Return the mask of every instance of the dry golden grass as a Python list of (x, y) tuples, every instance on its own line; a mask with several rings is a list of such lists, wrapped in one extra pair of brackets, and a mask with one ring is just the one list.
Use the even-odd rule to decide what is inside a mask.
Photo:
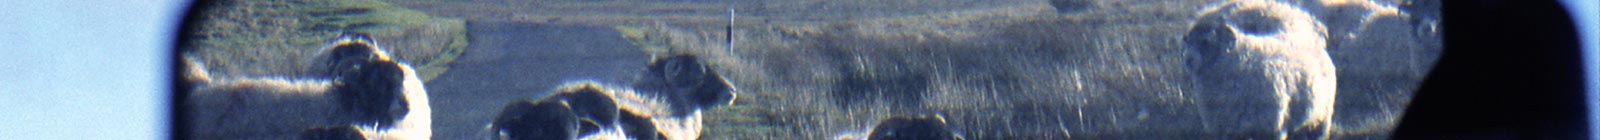
[(195, 56), (215, 73), (222, 75), (281, 75), (294, 76), (314, 74), (315, 54), (325, 47), (327, 41), (344, 32), (366, 33), (374, 38), (389, 52), (418, 67), (419, 75), (425, 79), (431, 79), (448, 69), (448, 63), (454, 60), (467, 46), (464, 20), (432, 17), (421, 12), (374, 0), (338, 1), (307, 0), (301, 1), (268, 1), (237, 0), (218, 2), (208, 6), (195, 31), (184, 36), (192, 39), (194, 46), (182, 46), (191, 51), (182, 54)]

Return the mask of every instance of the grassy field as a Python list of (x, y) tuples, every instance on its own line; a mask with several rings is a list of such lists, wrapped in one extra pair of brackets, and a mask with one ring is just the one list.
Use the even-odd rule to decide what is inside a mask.
[[(481, 126), (509, 99), (537, 97), (565, 81), (584, 78), (625, 84), (652, 57), (680, 54), (699, 55), (738, 87), (741, 92), (733, 106), (708, 110), (702, 139), (831, 139), (838, 135), (864, 131), (881, 119), (896, 115), (939, 114), (968, 139), (1220, 139), (1277, 138), (1271, 119), (1277, 107), (1261, 76), (1231, 75), (1208, 79), (1188, 62), (1197, 53), (1184, 42), (1203, 10), (1223, 1), (1217, 0), (1166, 1), (1162, 0), (941, 0), (833, 1), (827, 0), (677, 1), (590, 1), (568, 0), (520, 1), (450, 1), (398, 0), (383, 2), (323, 3), (273, 2), (237, 2), (212, 17), (195, 36), (204, 44), (188, 54), (204, 58), (211, 71), (251, 75), (304, 74), (306, 57), (340, 29), (370, 32), (384, 45), (429, 73), (446, 76), (427, 84), (436, 101), (435, 139), (480, 138)], [(1315, 1), (1286, 1), (1313, 15), (1326, 27), (1326, 52), (1338, 69), (1337, 99), (1332, 136), (1338, 139), (1385, 138), (1442, 48), (1437, 30), (1431, 30), (1437, 13), (1437, 1), (1374, 1), (1379, 4), (1395, 6), (1407, 15), (1373, 16), (1371, 7)], [(735, 46), (724, 45), (729, 7), (739, 12), (732, 33)], [(335, 5), (316, 9), (305, 5)], [(447, 66), (467, 72), (444, 71)]]
[(216, 14), (207, 14), (193, 24), (198, 29), (193, 33), (185, 33), (185, 37), (190, 37), (196, 46), (187, 46), (184, 55), (198, 58), (215, 73), (234, 75), (262, 75), (293, 76), (314, 75), (313, 58), (332, 39), (343, 32), (364, 33), (376, 38), (385, 49), (416, 66), (423, 79), (431, 79), (447, 70), (450, 62), (458, 56), (467, 45), (465, 21), (457, 18), (437, 18), (424, 13), (379, 1), (358, 0), (354, 1), (222, 1), (209, 4), (204, 12)]

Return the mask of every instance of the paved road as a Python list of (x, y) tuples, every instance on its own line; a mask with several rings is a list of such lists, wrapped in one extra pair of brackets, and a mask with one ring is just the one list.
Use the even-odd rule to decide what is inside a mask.
[(466, 139), (475, 138), (484, 133), (484, 126), (489, 123), (502, 106), (515, 99), (539, 98), (564, 81), (579, 80), (592, 80), (608, 83), (625, 83), (637, 75), (648, 62), (649, 56), (632, 45), (613, 29), (603, 27), (539, 25), (526, 23), (493, 23), (471, 22), (468, 26), (472, 46), (453, 64), (452, 69), (427, 84), (434, 111), (434, 139)]

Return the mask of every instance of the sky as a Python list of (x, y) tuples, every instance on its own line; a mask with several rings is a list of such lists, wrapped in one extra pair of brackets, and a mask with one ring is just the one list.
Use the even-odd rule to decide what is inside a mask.
[(186, 1), (176, 0), (0, 0), (0, 125), (0, 139), (166, 139), (166, 132), (168, 99), (166, 69), (172, 38)]
[[(166, 76), (172, 38), (187, 1), (182, 0), (0, 0), (0, 125), (0, 138), (10, 139), (167, 139), (168, 92)], [(1595, 76), (1600, 73), (1600, 40), (1595, 40), (1600, 34), (1600, 1), (1586, 0), (1562, 0), (1572, 9), (1578, 9), (1573, 19), (1579, 23), (1583, 40), (1586, 67), (1591, 74), (1588, 76), (1590, 101), (1600, 101), (1600, 77)], [(1593, 135), (1600, 139), (1600, 122), (1591, 122)], [(1591, 102), (1591, 112), (1600, 112), (1600, 102)], [(1600, 115), (1591, 115), (1594, 120), (1600, 120)]]
[(1568, 10), (1579, 30), (1580, 42), (1584, 47), (1582, 48), (1584, 68), (1586, 72), (1585, 76), (1586, 96), (1588, 102), (1591, 139), (1600, 139), (1600, 115), (1595, 114), (1600, 112), (1600, 1), (1592, 0), (1562, 0), (1563, 5)]

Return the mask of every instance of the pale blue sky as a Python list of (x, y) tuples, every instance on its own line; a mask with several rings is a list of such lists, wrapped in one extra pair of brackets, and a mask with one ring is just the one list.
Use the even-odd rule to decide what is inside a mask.
[(1596, 40), (1600, 37), (1600, 1), (1592, 0), (1563, 0), (1561, 1), (1571, 14), (1579, 31), (1580, 41), (1584, 48), (1582, 48), (1584, 68), (1586, 72), (1585, 78), (1586, 84), (1586, 91), (1589, 110), (1590, 126), (1591, 139), (1600, 139), (1600, 116), (1594, 113), (1600, 113), (1600, 49), (1600, 40)]
[(0, 0), (0, 125), (0, 139), (165, 139), (168, 96), (166, 70), (168, 53), (185, 1), (179, 0)]

